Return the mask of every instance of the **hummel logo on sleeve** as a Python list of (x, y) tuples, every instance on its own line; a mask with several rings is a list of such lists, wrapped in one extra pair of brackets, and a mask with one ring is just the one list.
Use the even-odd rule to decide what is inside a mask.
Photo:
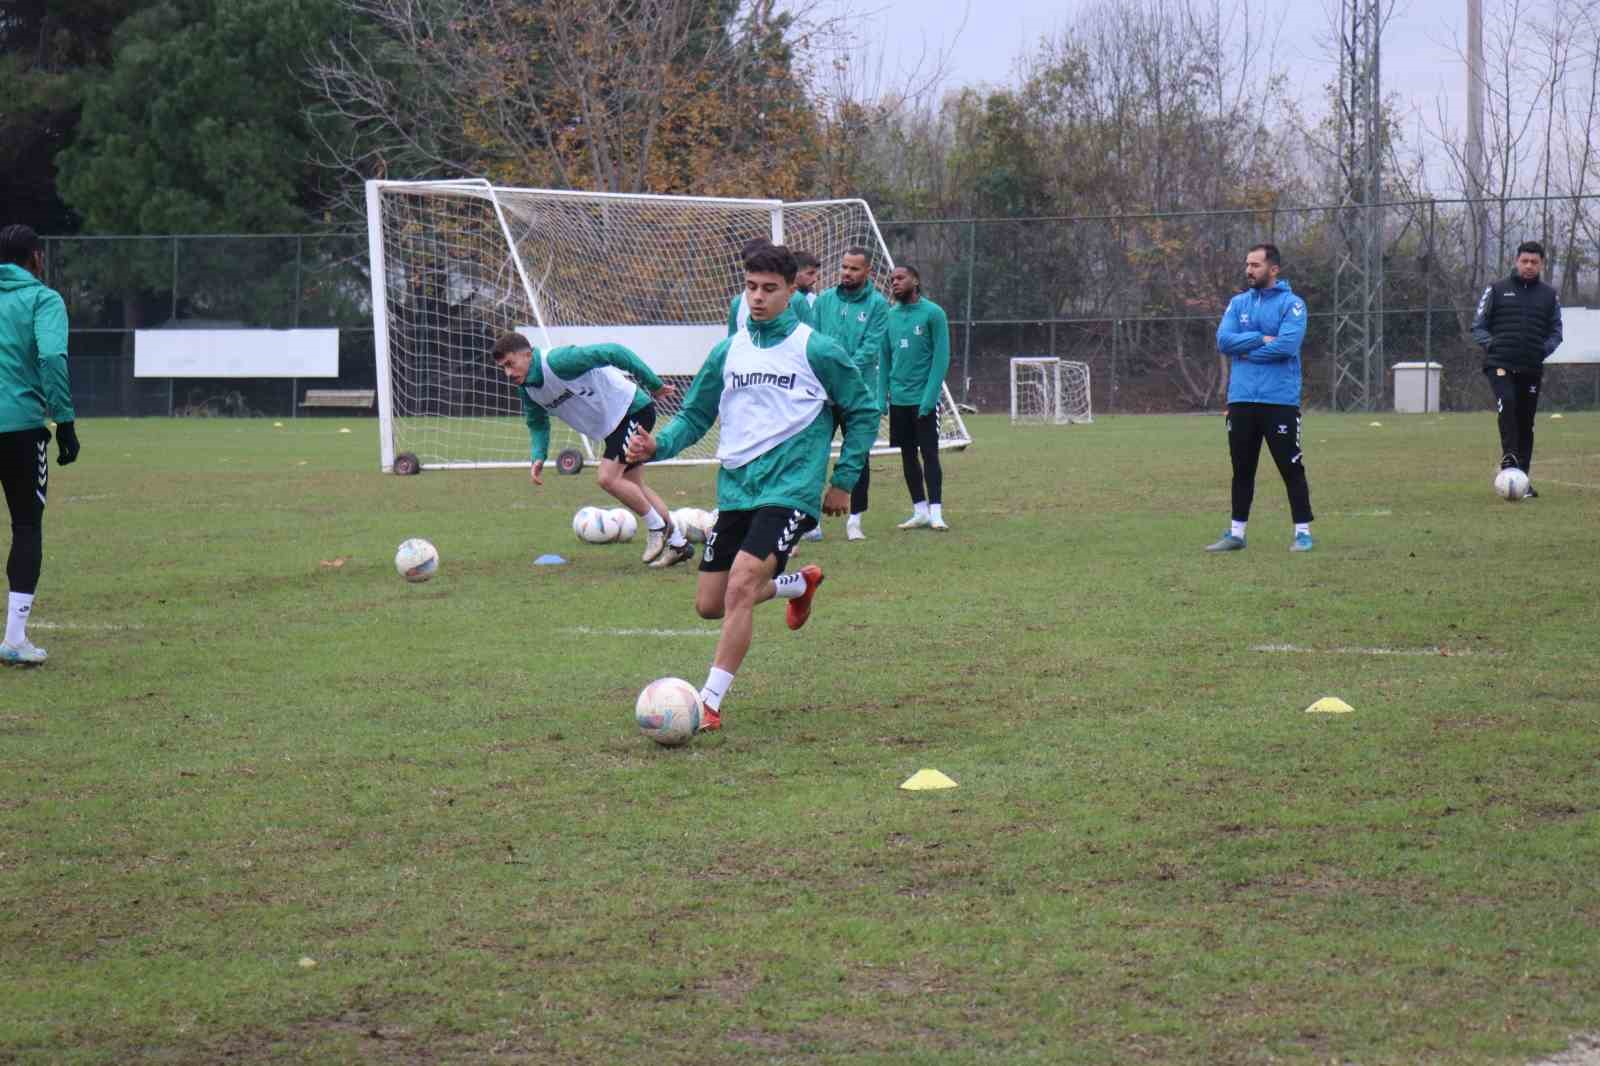
[(1303, 312), (1303, 304), (1296, 304), (1293, 308), (1293, 312), (1296, 316), (1300, 316)]

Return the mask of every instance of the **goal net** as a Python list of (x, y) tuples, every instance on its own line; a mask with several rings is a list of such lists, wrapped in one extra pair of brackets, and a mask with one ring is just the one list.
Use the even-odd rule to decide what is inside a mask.
[[(382, 468), (391, 471), (397, 455), (413, 454), (424, 468), (527, 466), (530, 446), (517, 391), (488, 356), (497, 336), (518, 329), (540, 350), (571, 344), (621, 343), (683, 393), (713, 347), (726, 336), (730, 302), (744, 284), (738, 249), (760, 235), (819, 256), (824, 288), (836, 278), (844, 249), (857, 244), (875, 250), (871, 281), (886, 293), (893, 263), (868, 206), (861, 200), (805, 202), (590, 193), (498, 187), (483, 181), (425, 182), (371, 181), (367, 188)], [(946, 387), (940, 413), (941, 447), (965, 447), (971, 439)], [(571, 447), (593, 462), (601, 442), (585, 439), (552, 417), (550, 458)], [(714, 427), (674, 462), (715, 462), (718, 426)], [(658, 401), (658, 427), (678, 411), (678, 400)], [(883, 419), (874, 451), (887, 451), (887, 419)]]
[(1017, 357), (1010, 360), (1011, 423), (1063, 424), (1092, 422), (1089, 369), (1086, 363), (1065, 361), (1052, 357)]

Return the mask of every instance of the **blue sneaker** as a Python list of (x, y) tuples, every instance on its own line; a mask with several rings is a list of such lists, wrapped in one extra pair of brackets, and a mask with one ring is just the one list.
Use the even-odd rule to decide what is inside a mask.
[(823, 533), (819, 524), (819, 526), (801, 535), (801, 540), (814, 542), (823, 540)]
[(1292, 552), (1308, 552), (1313, 550), (1313, 540), (1311, 536), (1308, 532), (1299, 532), (1295, 534), (1289, 550)]
[(1226, 552), (1242, 550), (1247, 546), (1244, 538), (1235, 536), (1230, 533), (1226, 533), (1219, 540), (1204, 549), (1208, 552)]

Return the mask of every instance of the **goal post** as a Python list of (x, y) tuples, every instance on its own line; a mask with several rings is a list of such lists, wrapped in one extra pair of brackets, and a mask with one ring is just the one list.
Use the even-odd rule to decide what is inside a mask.
[(1014, 424), (1064, 424), (1092, 422), (1089, 369), (1086, 363), (1067, 361), (1052, 357), (1023, 356), (1010, 359), (1010, 421)]
[[(893, 262), (869, 207), (860, 199), (788, 203), (776, 200), (596, 193), (500, 187), (481, 180), (433, 182), (370, 181), (366, 187), (382, 469), (392, 472), (397, 455), (411, 453), (424, 469), (527, 466), (529, 445), (518, 393), (488, 357), (497, 336), (516, 329), (542, 350), (569, 344), (618, 343), (631, 349), (658, 374), (684, 391), (712, 348), (726, 337), (729, 308), (743, 281), (738, 249), (759, 235), (815, 253), (835, 278), (844, 249), (858, 244), (874, 250), (871, 282), (886, 292)], [(940, 409), (941, 447), (965, 447), (971, 439), (946, 386)], [(574, 447), (592, 461), (599, 445), (551, 419), (551, 457)], [(718, 426), (703, 438), (673, 462), (715, 462)], [(678, 411), (676, 400), (657, 402), (661, 423)], [(888, 451), (886, 417), (873, 451)]]

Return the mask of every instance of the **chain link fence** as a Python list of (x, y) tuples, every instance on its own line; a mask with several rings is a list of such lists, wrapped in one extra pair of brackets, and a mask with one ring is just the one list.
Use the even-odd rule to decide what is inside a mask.
[[(1328, 407), (1334, 394), (1333, 309), (1336, 286), (1352, 284), (1340, 267), (1342, 240), (1336, 208), (1308, 208), (1103, 217), (879, 221), (896, 261), (918, 267), (926, 295), (944, 307), (952, 328), (951, 390), (957, 399), (986, 411), (1009, 408), (1008, 366), (1013, 355), (1055, 356), (1088, 364), (1096, 412), (1192, 412), (1221, 406), (1215, 328), (1228, 299), (1239, 290), (1246, 250), (1264, 240), (1281, 247), (1284, 277), (1306, 301), (1311, 318), (1302, 354), (1306, 407)], [(63, 292), (71, 318), (71, 375), (79, 414), (297, 416), (306, 387), (368, 389), (376, 387), (366, 241), (363, 233), (274, 236), (47, 237), (47, 283)], [(1437, 200), (1385, 204), (1378, 208), (1384, 252), (1379, 318), (1383, 339), (1374, 408), (1392, 407), (1395, 362), (1441, 363), (1440, 405), (1446, 410), (1483, 410), (1489, 399), (1468, 329), (1483, 283), (1509, 274), (1516, 244), (1532, 236), (1547, 247), (1547, 274), (1568, 307), (1600, 307), (1600, 196), (1479, 201)], [(134, 378), (134, 329), (338, 327), (341, 357), (337, 379)], [(1541, 404), (1546, 409), (1600, 408), (1600, 365), (1551, 365)]]

